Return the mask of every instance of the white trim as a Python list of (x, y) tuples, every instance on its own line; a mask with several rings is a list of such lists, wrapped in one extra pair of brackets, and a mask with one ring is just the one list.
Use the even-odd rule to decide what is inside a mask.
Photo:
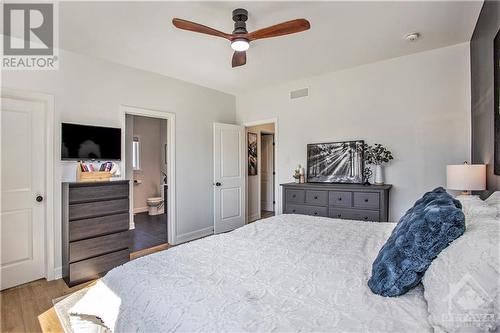
[(144, 212), (148, 212), (148, 207), (140, 207), (138, 208), (133, 208), (133, 214), (144, 213)]
[(258, 213), (248, 216), (248, 220), (247, 223), (253, 222), (257, 220), (261, 219), (261, 214), (259, 213)]
[(46, 172), (45, 177), (45, 191), (44, 196), (45, 204), (45, 245), (44, 243), (45, 251), (44, 265), (45, 267), (45, 278), (50, 281), (55, 279), (57, 275), (55, 267), (55, 249), (54, 245), (55, 233), (54, 213), (55, 209), (54, 192), (54, 159), (55, 161), (54, 150), (55, 145), (54, 138), (54, 96), (47, 94), (7, 88), (2, 88), (1, 97), (11, 97), (31, 101), (41, 102), (45, 104), (45, 122), (45, 140), (46, 138), (45, 147), (45, 168)]
[(213, 225), (202, 229), (182, 234), (178, 235), (176, 240), (176, 244), (178, 244), (190, 241), (204, 237), (211, 235), (213, 235), (214, 231)]
[[(274, 149), (274, 160), (275, 178), (274, 176), (275, 184), (275, 199), (276, 203), (275, 208), (275, 215), (282, 214), (282, 205), (281, 188), (279, 182), (279, 127), (278, 118), (271, 118), (257, 121), (247, 122), (242, 124), (245, 128), (267, 124), (274, 123), (274, 140), (275, 144)], [(248, 190), (248, 171), (246, 171), (246, 187)], [(246, 164), (246, 168), (248, 168), (248, 161)], [(259, 183), (260, 181), (260, 171), (259, 174)], [(259, 201), (260, 203), (260, 196)]]
[(62, 266), (59, 266), (54, 269), (54, 278), (53, 278), (54, 280), (59, 279), (63, 278), (62, 277)]
[[(177, 239), (177, 233), (176, 214), (177, 210), (176, 203), (176, 179), (175, 168), (176, 164), (175, 153), (175, 138), (176, 118), (174, 113), (164, 111), (154, 110), (124, 105), (120, 105), (120, 109), (122, 114), (122, 128), (125, 128), (125, 120), (126, 114), (158, 118), (167, 120), (167, 134), (168, 138), (167, 153), (168, 157), (167, 170), (168, 187), (167, 194), (168, 195), (167, 202), (167, 225), (168, 243), (172, 245), (178, 244)], [(126, 161), (125, 150), (125, 131), (122, 131), (122, 151), (123, 161)], [(124, 170), (123, 174), (126, 174), (126, 162), (123, 165)]]

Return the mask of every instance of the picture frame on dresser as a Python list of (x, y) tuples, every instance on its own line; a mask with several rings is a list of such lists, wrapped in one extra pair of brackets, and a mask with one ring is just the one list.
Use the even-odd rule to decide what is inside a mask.
[(307, 144), (307, 183), (340, 183), (359, 184), (363, 183), (364, 153), (364, 140), (356, 140), (352, 141), (347, 141)]

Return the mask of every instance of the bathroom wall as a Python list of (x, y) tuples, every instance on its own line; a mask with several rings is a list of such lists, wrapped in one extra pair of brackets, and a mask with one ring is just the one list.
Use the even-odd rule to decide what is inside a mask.
[(147, 211), (147, 198), (160, 196), (159, 187), (162, 180), (161, 171), (162, 155), (157, 152), (161, 152), (161, 129), (162, 121), (158, 119), (140, 116), (134, 116), (133, 127), (133, 136), (139, 138), (140, 146), (140, 170), (133, 170), (134, 181), (133, 192), (134, 202), (133, 207), (135, 213)]

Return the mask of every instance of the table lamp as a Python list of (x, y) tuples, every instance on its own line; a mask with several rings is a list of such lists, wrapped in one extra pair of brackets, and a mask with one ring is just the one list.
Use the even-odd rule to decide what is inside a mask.
[(447, 179), (447, 189), (454, 190), (458, 190), (462, 191), (461, 195), (470, 195), (472, 191), (480, 191), (486, 189), (486, 165), (482, 164), (468, 164), (466, 161), (464, 164), (458, 165), (447, 165), (446, 173)]

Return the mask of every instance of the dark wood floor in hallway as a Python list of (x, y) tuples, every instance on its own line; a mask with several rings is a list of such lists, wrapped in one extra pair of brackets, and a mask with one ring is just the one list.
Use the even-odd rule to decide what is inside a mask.
[(145, 249), (153, 247), (158, 245), (167, 243), (168, 240), (167, 235), (167, 215), (163, 214), (150, 216), (148, 213), (139, 213), (134, 215), (134, 219), (135, 229), (131, 230), (131, 241), (132, 243), (130, 248), (131, 252), (139, 251)]

